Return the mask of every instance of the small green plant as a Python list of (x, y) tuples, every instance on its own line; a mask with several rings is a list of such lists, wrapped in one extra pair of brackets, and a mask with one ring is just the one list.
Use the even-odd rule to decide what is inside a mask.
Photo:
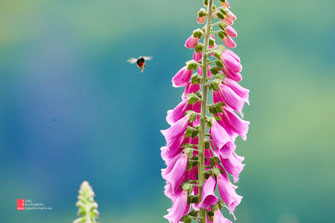
[(97, 223), (96, 219), (98, 218), (99, 214), (98, 209), (97, 211), (98, 205), (94, 200), (95, 195), (93, 190), (89, 183), (85, 180), (81, 185), (79, 190), (78, 201), (75, 205), (79, 208), (78, 213), (79, 218), (78, 218), (72, 222), (75, 223)]

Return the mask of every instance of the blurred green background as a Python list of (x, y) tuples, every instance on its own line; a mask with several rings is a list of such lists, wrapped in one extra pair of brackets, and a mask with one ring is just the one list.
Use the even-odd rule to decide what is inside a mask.
[[(182, 0), (157, 1), (65, 0), (52, 1), (44, 0), (0, 0), (0, 206), (1, 222), (12, 223), (49, 223), (70, 222), (76, 218), (76, 198), (80, 183), (87, 179), (95, 190), (102, 223), (113, 222), (123, 223), (166, 222), (162, 217), (171, 204), (163, 194), (164, 181), (160, 178), (160, 170), (164, 165), (160, 157), (160, 148), (165, 142), (159, 131), (168, 127), (165, 121), (166, 111), (179, 103), (182, 90), (171, 88), (171, 78), (184, 63), (191, 58), (192, 52), (184, 48), (184, 41), (197, 26), (195, 18), (202, 1)], [(232, 10), (239, 18), (234, 26), (238, 33), (236, 52), (241, 56), (244, 67), (242, 85), (251, 89), (251, 106), (244, 109), (245, 118), (251, 122), (247, 141), (238, 140), (237, 153), (246, 157), (246, 167), (240, 178), (238, 193), (244, 196), (243, 202), (236, 210), (237, 222), (280, 223), (335, 223), (335, 178), (334, 174), (335, 134), (335, 56), (335, 26), (334, 1), (328, 0), (313, 2), (298, 0), (266, 1), (262, 0), (244, 1), (231, 0)], [(16, 212), (16, 202), (18, 198), (29, 199), (52, 207), (53, 211)], [(144, 73), (140, 73), (136, 66), (126, 63), (127, 58), (142, 55), (153, 56)]]

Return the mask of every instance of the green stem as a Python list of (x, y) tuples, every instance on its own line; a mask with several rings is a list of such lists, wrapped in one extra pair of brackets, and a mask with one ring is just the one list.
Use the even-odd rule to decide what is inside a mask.
[[(199, 189), (199, 197), (201, 198), (203, 183), (204, 185), (204, 169), (205, 171), (204, 162), (205, 137), (206, 131), (206, 122), (207, 100), (207, 96), (208, 90), (206, 85), (208, 65), (207, 60), (208, 55), (206, 54), (209, 44), (209, 40), (211, 28), (212, 16), (212, 10), (213, 0), (208, 0), (207, 12), (206, 33), (204, 37), (203, 59), (202, 60), (203, 68), (203, 72), (202, 77), (203, 75), (201, 86), (202, 84), (202, 102), (201, 107), (200, 126), (199, 149), (198, 171)], [(206, 210), (200, 208), (200, 223), (206, 223)]]

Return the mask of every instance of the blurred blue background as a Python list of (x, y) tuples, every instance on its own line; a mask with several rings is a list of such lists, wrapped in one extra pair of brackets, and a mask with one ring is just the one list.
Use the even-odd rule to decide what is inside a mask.
[[(202, 1), (183, 0), (156, 1), (142, 0), (114, 1), (108, 0), (90, 1), (0, 0), (0, 205), (1, 223), (71, 222), (76, 217), (76, 198), (80, 183), (86, 179), (93, 186), (101, 215), (100, 222), (138, 223), (151, 222), (166, 222), (162, 217), (171, 204), (163, 194), (164, 181), (160, 178), (160, 170), (164, 165), (160, 157), (160, 148), (165, 142), (159, 130), (169, 127), (165, 121), (166, 111), (179, 103), (182, 90), (171, 88), (171, 78), (192, 55), (191, 51), (184, 48), (184, 41), (197, 26), (195, 18)], [(232, 10), (239, 18), (234, 26), (238, 33), (236, 52), (241, 56), (244, 67), (242, 85), (251, 89), (251, 106), (244, 109), (246, 119), (252, 121), (247, 141), (238, 140), (237, 153), (246, 157), (246, 167), (240, 178), (238, 193), (245, 197), (235, 212), (239, 222), (278, 223), (334, 223), (335, 179), (334, 175), (335, 137), (334, 37), (335, 27), (334, 1), (328, 0), (313, 2), (298, 0), (266, 1), (262, 0), (244, 1), (231, 0)], [(29, 199), (52, 207), (53, 211), (16, 212), (16, 202), (18, 198)], [(125, 62), (130, 57), (136, 57), (141, 55), (153, 56), (144, 73), (140, 73), (137, 67)]]

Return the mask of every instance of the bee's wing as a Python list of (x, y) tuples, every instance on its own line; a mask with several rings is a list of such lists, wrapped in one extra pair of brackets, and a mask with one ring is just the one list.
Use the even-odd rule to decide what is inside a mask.
[(135, 58), (131, 58), (126, 61), (132, 64), (136, 63), (137, 61), (137, 59)]
[(143, 58), (146, 60), (151, 60), (153, 57), (152, 56), (148, 57), (144, 56)]

